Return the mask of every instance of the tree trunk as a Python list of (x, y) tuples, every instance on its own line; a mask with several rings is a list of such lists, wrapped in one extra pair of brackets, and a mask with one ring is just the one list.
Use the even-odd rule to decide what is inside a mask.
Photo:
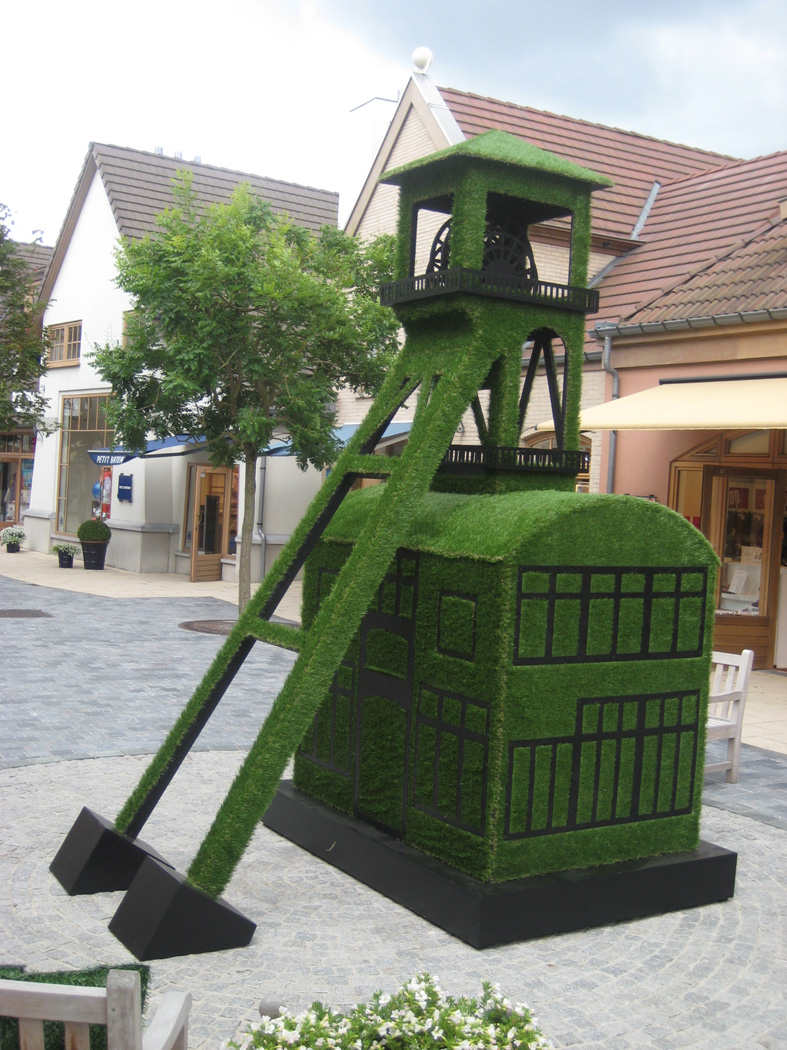
[(239, 615), (243, 612), (251, 596), (251, 560), (253, 531), (256, 508), (256, 463), (259, 449), (254, 445), (244, 444), (243, 460), (245, 465), (244, 508), (241, 529), (241, 537), (240, 558), (238, 568), (238, 597)]

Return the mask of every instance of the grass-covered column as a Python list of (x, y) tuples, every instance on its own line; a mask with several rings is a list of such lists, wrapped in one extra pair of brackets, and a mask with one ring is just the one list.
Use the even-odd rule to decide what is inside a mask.
[(426, 491), (468, 403), (489, 366), (485, 355), (475, 350), (451, 376), (444, 375), (434, 389), (427, 409), (419, 413), (401, 460), (387, 482), (375, 516), (366, 524), (352, 553), (304, 640), (298, 659), (226, 797), (189, 870), (188, 881), (212, 897), (221, 894), (274, 795), (286, 765), (305, 734), (329, 688), (335, 673), (401, 541), (402, 529), (417, 501)]

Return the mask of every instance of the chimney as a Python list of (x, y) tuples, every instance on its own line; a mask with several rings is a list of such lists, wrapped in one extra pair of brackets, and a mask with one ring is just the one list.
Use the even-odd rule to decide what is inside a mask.
[(155, 154), (161, 156), (163, 155), (163, 147), (161, 146), (155, 146), (154, 151)]
[(781, 221), (787, 219), (787, 197), (785, 197), (778, 200)]
[(175, 159), (180, 160), (182, 159), (182, 151), (175, 151), (174, 156)]

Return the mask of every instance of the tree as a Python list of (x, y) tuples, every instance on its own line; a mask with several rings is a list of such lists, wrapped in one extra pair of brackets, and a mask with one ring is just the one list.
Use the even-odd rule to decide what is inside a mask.
[(375, 392), (397, 347), (397, 323), (391, 311), (379, 304), (377, 293), (380, 282), (391, 278), (394, 239), (387, 237), (366, 245), (329, 226), (316, 236), (277, 214), (245, 186), (238, 187), (229, 203), (204, 207), (196, 197), (186, 174), (175, 184), (175, 206), (158, 216), (156, 234), (119, 246), (117, 283), (134, 298), (123, 345), (110, 344), (94, 349), (93, 360), (102, 378), (113, 386), (109, 416), (123, 445), (141, 451), (149, 436), (187, 435), (205, 439), (214, 465), (246, 464), (239, 572), (239, 604), (242, 611), (251, 593), (250, 565), (256, 489), (255, 461), (275, 436), (286, 436), (301, 468), (331, 464), (339, 451), (332, 431), (338, 386)]
[(42, 422), (48, 399), (38, 391), (39, 381), (46, 371), (47, 340), (41, 322), (44, 305), (37, 302), (36, 285), (33, 269), (18, 245), (11, 240), (8, 226), (9, 210), (0, 204), (0, 431), (37, 427), (43, 429)]

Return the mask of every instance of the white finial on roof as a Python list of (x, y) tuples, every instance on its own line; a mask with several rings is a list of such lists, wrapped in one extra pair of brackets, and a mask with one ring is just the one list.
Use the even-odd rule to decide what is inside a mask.
[(417, 47), (412, 55), (412, 63), (415, 71), (422, 74), (427, 72), (433, 60), (433, 53), (428, 47)]

